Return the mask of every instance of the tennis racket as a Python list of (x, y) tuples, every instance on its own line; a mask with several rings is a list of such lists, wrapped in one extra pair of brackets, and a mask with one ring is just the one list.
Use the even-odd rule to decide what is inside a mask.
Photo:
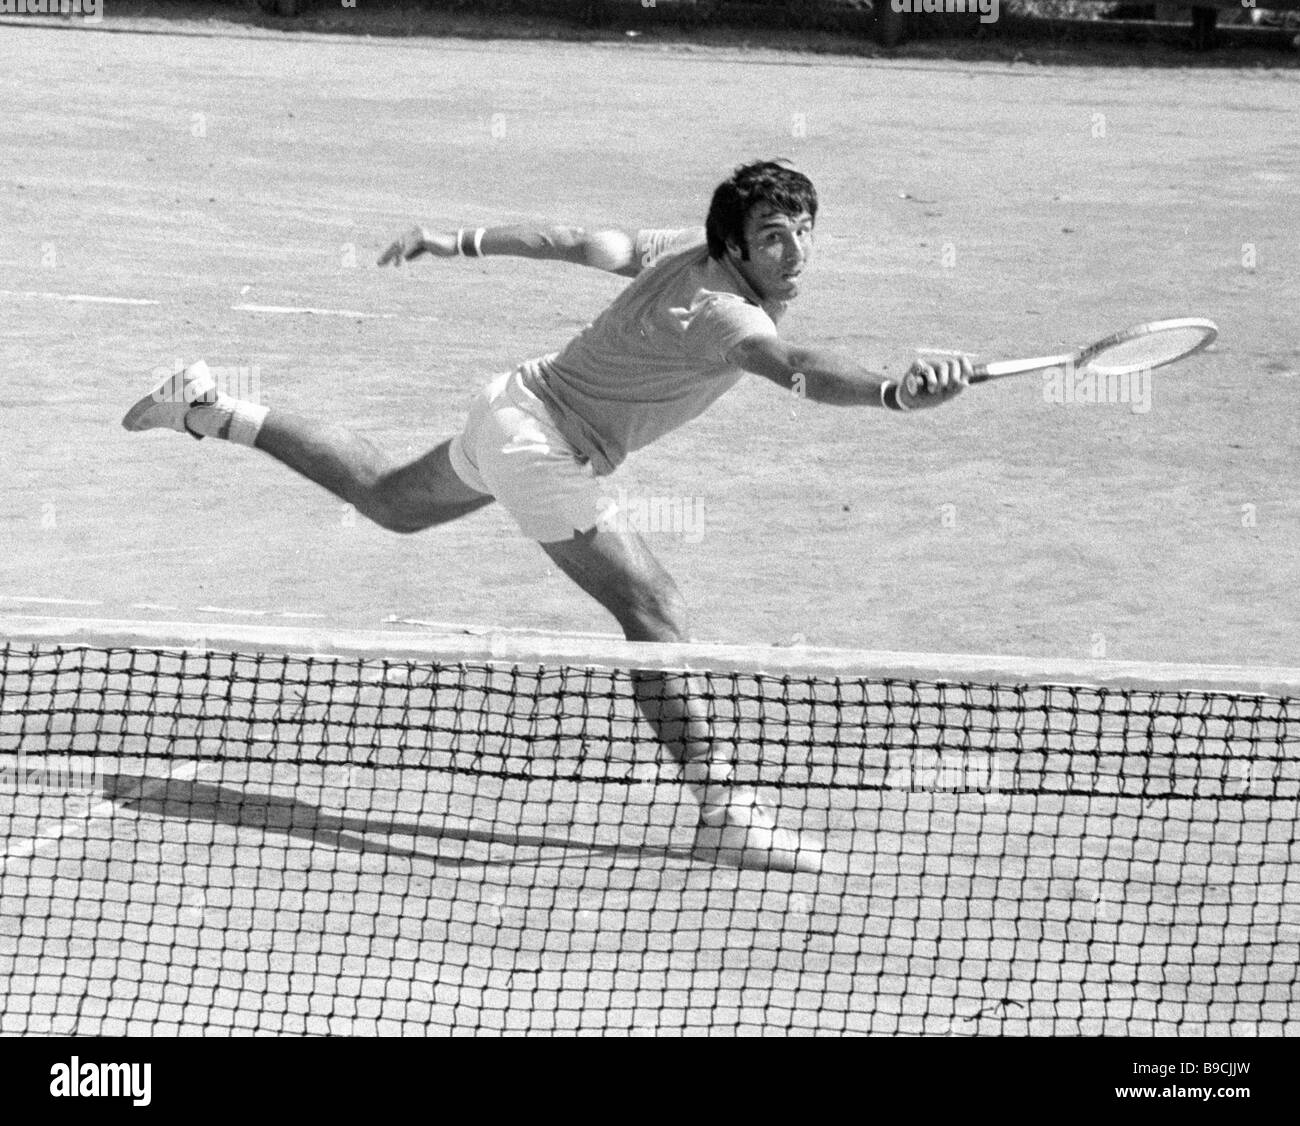
[[(974, 366), (970, 384), (1057, 368), (1088, 369), (1102, 376), (1119, 376), (1161, 367), (1175, 362), (1202, 350), (1216, 339), (1219, 330), (1213, 321), (1202, 318), (1180, 318), (1145, 323), (1105, 338), (1073, 352), (1050, 356), (993, 362)], [(913, 394), (923, 389), (916, 377), (908, 377), (915, 382), (909, 389)]]

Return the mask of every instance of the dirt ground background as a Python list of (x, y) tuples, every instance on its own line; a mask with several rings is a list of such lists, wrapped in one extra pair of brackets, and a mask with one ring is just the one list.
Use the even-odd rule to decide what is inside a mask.
[[(570, 267), (502, 260), (424, 264), (397, 274), (372, 266), (383, 245), (416, 218), (436, 227), (523, 221), (662, 226), (700, 222), (714, 183), (749, 157), (792, 156), (820, 187), (817, 260), (785, 331), (899, 372), (918, 346), (964, 348), (987, 358), (1042, 353), (1154, 317), (1210, 315), (1223, 333), (1211, 351), (1156, 378), (1148, 414), (1121, 404), (1048, 404), (1036, 378), (976, 389), (948, 410), (906, 418), (797, 403), (761, 380), (745, 381), (703, 418), (632, 458), (610, 487), (703, 507), (702, 536), (663, 532), (648, 537), (689, 598), (698, 639), (890, 649), (1295, 665), (1300, 504), (1295, 491), (1300, 368), (1295, 219), (1300, 207), (1300, 80), (1294, 70), (1117, 69), (820, 57), (648, 44), (288, 37), (266, 30), (143, 35), (109, 19), (104, 31), (0, 26), (0, 271), (3, 278), (0, 609), (110, 616), (281, 620), (286, 611), (364, 627), (390, 616), (562, 631), (614, 628), (497, 509), (410, 539), (379, 531), (267, 458), (219, 443), (122, 432), (120, 414), (174, 358), (258, 369), (264, 402), (352, 424), (400, 456), (417, 454), (459, 428), (473, 392), (495, 372), (560, 346), (620, 290), (620, 279)], [(292, 315), (236, 310), (242, 304), (357, 311), (357, 316)], [(66, 301), (68, 294), (139, 299), (152, 306)]]

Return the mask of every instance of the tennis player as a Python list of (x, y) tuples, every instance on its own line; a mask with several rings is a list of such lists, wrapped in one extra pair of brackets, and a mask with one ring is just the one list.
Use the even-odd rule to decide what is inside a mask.
[[(696, 417), (749, 371), (818, 403), (909, 411), (936, 406), (960, 394), (971, 373), (967, 360), (916, 361), (903, 381), (893, 382), (847, 357), (783, 340), (777, 326), (812, 260), (818, 199), (810, 179), (782, 162), (758, 162), (740, 168), (714, 192), (703, 229), (586, 231), (572, 227), (507, 226), (434, 233), (417, 226), (387, 248), (378, 263), (397, 265), (421, 257), (511, 256), (572, 262), (635, 279), (597, 319), (559, 351), (497, 376), (474, 398), (464, 430), (407, 465), (394, 464), (367, 440), (347, 429), (223, 395), (202, 360), (167, 379), (135, 404), (122, 421), (129, 431), (163, 428), (255, 446), (321, 485), (388, 530), (410, 534), (446, 523), (498, 501), (563, 572), (614, 616), (629, 641), (680, 642), (690, 638), (680, 590), (637, 532), (626, 528), (601, 481), (631, 453)], [(713, 751), (705, 696), (693, 677), (646, 672), (635, 675), (639, 705), (667, 749), (682, 766), (685, 783), (700, 807), (694, 853), (703, 859), (745, 867), (816, 871), (821, 867), (821, 846), (780, 824), (751, 788), (730, 785), (732, 762)]]

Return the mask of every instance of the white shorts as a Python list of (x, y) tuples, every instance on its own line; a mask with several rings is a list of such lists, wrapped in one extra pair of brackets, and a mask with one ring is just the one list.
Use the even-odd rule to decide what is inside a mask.
[(473, 400), (464, 430), (451, 441), (449, 455), (452, 468), (467, 486), (497, 499), (510, 513), (526, 536), (543, 543), (567, 540), (613, 518), (618, 507), (597, 478), (589, 461), (575, 450), (556, 427), (543, 401), (524, 386), (519, 369), (495, 377)]

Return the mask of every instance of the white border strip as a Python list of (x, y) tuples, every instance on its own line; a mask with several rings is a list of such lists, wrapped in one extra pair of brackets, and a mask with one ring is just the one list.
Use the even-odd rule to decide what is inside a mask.
[(0, 297), (59, 300), (76, 303), (90, 303), (135, 306), (156, 306), (160, 304), (158, 300), (110, 296), (75, 294), (39, 291), (18, 291), (0, 290)]
[(176, 770), (162, 778), (154, 778), (136, 787), (132, 792), (96, 800), (78, 812), (67, 812), (45, 831), (34, 836), (6, 838), (5, 846), (0, 852), (0, 873), (5, 872), (9, 862), (34, 859), (50, 847), (67, 837), (88, 834), (90, 823), (97, 821), (110, 821), (118, 814), (119, 806), (135, 801), (165, 797), (169, 784), (173, 782), (196, 780), (202, 767), (214, 764), (201, 760), (189, 760), (181, 763)]
[(396, 319), (421, 323), (438, 323), (438, 317), (413, 315), (391, 312), (374, 312), (316, 307), (283, 306), (242, 303), (230, 307), (232, 311), (270, 315), (282, 315), (332, 317), (362, 319)]
[[(517, 636), (529, 636), (542, 639), (542, 645), (549, 639), (557, 636), (556, 631), (530, 627), (491, 627), (480, 624), (401, 617), (396, 615), (390, 615), (380, 620), (383, 624), (423, 627), (426, 633), (436, 634), (485, 636), (493, 633)], [(565, 631), (563, 636), (593, 638), (622, 641), (621, 635), (609, 632)]]
[(48, 605), (93, 606), (103, 605), (100, 600), (88, 600), (53, 597), (6, 595), (0, 595), (0, 601), (20, 603), (26, 603)]
[(317, 626), (284, 627), (225, 623), (139, 622), (126, 620), (15, 616), (0, 616), (0, 639), (93, 646), (106, 644), (204, 651), (225, 649), (309, 656), (515, 664), (569, 665), (577, 667), (761, 672), (777, 676), (884, 677), (952, 682), (1060, 684), (1170, 691), (1213, 690), (1300, 698), (1300, 669), (1281, 667), (1243, 667), (1116, 661), (1081, 661), (999, 656), (841, 650), (809, 647), (773, 648), (716, 644), (655, 644), (560, 636), (541, 640), (498, 632), (479, 636), (372, 630), (349, 631)]
[(242, 306), (230, 306), (231, 311), (239, 313), (300, 313), (315, 317), (366, 317), (370, 320), (379, 320), (388, 321), (396, 319), (396, 313), (369, 313), (361, 312), (357, 309), (320, 309), (310, 306), (252, 306), (243, 303)]
[(244, 303), (231, 306), (231, 311), (251, 312), (273, 314), (287, 314), (344, 317), (374, 319), (397, 319), (400, 314), (388, 312), (381, 313), (312, 307), (299, 307), (253, 304)]

